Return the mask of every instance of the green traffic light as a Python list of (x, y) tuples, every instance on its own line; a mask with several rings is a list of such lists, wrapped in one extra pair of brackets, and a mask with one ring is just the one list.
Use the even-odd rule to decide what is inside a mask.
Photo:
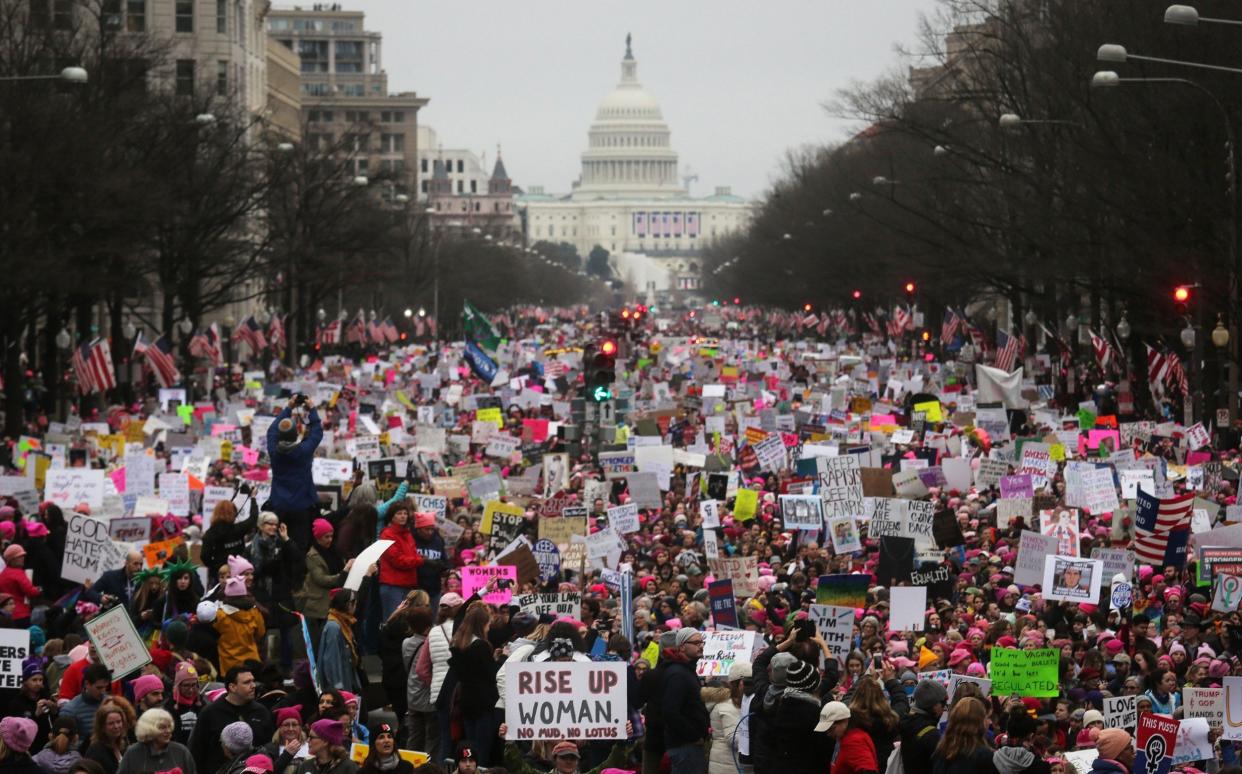
[(610, 390), (603, 386), (596, 386), (593, 393), (593, 398), (596, 402), (600, 402), (608, 400), (612, 397)]

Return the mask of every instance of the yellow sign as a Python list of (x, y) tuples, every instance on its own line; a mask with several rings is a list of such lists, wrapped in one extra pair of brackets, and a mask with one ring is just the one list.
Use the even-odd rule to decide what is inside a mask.
[(1055, 461), (1062, 461), (1066, 459), (1065, 448), (1063, 444), (1057, 443), (1055, 444), (1051, 444), (1049, 448), (1050, 458)]
[(395, 396), (400, 404), (408, 409), (416, 409), (415, 405), (401, 389), (395, 392)]
[(499, 513), (513, 515), (521, 517), (525, 515), (525, 510), (521, 506), (496, 500), (489, 500), (485, 505), (484, 516), (479, 530), (486, 534), (490, 535), (492, 530), (492, 522), (493, 514)]
[(943, 421), (940, 403), (937, 401), (926, 402), (914, 404), (913, 411), (924, 413), (926, 421), (938, 423)]
[(222, 440), (220, 447), (220, 460), (227, 462), (231, 461), (233, 450), (233, 443), (229, 440)]
[(733, 509), (733, 514), (736, 520), (745, 521), (754, 518), (757, 510), (758, 492), (754, 490), (741, 488), (737, 490), (736, 498)]
[(481, 422), (486, 421), (490, 421), (495, 423), (498, 429), (503, 429), (504, 423), (500, 408), (492, 407), (491, 408), (476, 409), (476, 420)]
[[(402, 749), (397, 749), (398, 754), (401, 759), (409, 762), (413, 766), (417, 767), (430, 761), (430, 756), (426, 753)], [(361, 767), (364, 764), (369, 753), (369, 745), (357, 743), (353, 743), (351, 747), (350, 759)]]

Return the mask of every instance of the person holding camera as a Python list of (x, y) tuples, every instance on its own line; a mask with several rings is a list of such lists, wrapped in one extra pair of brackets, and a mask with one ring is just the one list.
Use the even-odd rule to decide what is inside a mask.
[(294, 396), (268, 429), (267, 448), (271, 463), (271, 498), (263, 509), (277, 513), (281, 524), (287, 525), (289, 538), (305, 553), (311, 542), (311, 522), (317, 516), (318, 494), (312, 475), (312, 462), (315, 452), (323, 438), (323, 430), (319, 416), (306, 394), (298, 394)]

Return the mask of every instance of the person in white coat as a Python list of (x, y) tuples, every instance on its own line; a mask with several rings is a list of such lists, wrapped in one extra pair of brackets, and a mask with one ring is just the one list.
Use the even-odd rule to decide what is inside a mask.
[[(708, 702), (711, 732), (708, 766), (708, 774), (738, 774), (738, 765), (735, 761), (737, 746), (735, 731), (741, 718), (741, 709), (745, 681), (751, 677), (752, 669), (750, 662), (734, 661), (728, 673), (728, 696), (719, 696), (715, 704)], [(750, 770), (750, 766), (744, 766), (743, 770)]]
[(460, 595), (450, 591), (441, 597), (439, 604), (439, 615), (441, 622), (429, 631), (424, 647), (428, 652), (431, 666), (429, 700), (438, 713), (440, 739), (437, 751), (441, 762), (454, 750), (450, 722), (450, 705), (453, 684), (445, 691), (445, 679), (449, 672), (449, 659), (454, 626), (454, 615), (464, 602)]

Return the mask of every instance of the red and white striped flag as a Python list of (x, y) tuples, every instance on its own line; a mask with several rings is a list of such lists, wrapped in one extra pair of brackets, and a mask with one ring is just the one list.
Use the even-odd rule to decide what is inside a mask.
[(997, 335), (997, 343), (998, 349), (996, 357), (996, 367), (1008, 372), (1013, 371), (1016, 364), (1020, 362), (1025, 348), (1024, 336), (1014, 336), (998, 330)]
[(181, 377), (175, 363), (172, 346), (167, 337), (162, 335), (154, 342), (149, 345), (145, 343), (141, 330), (135, 340), (134, 355), (143, 357), (144, 361), (154, 374), (161, 387), (167, 388), (179, 382)]
[(342, 324), (341, 320), (334, 320), (323, 325), (318, 329), (317, 336), (317, 343), (321, 345), (335, 345), (340, 343)]
[(273, 350), (283, 350), (286, 343), (286, 338), (285, 329), (281, 315), (273, 314), (270, 321), (268, 331), (268, 340)]
[(1119, 359), (1115, 350), (1111, 343), (1106, 339), (1098, 335), (1090, 329), (1089, 332), (1095, 357), (1101, 370), (1107, 370), (1110, 364), (1118, 362)]
[(110, 390), (116, 387), (116, 381), (109, 344), (105, 339), (97, 338), (89, 342), (86, 342), (74, 350), (71, 361), (80, 393), (87, 394), (93, 392)]
[(1153, 387), (1163, 385), (1167, 377), (1169, 368), (1169, 361), (1167, 356), (1149, 345), (1145, 345), (1147, 353), (1147, 370), (1149, 382)]
[(894, 310), (893, 317), (898, 333), (905, 331), (914, 331), (914, 317), (911, 309), (898, 305)]
[(219, 331), (217, 326), (214, 322), (207, 330), (200, 330), (194, 334), (189, 343), (189, 352), (192, 356), (206, 359), (216, 366), (222, 364), (222, 354)]
[(1170, 386), (1175, 385), (1179, 388), (1183, 396), (1189, 396), (1190, 393), (1187, 376), (1178, 356), (1171, 352), (1167, 355), (1169, 363), (1168, 369), (1167, 382)]
[(1184, 564), (1186, 547), (1195, 494), (1189, 493), (1159, 500), (1153, 495), (1140, 488), (1136, 498), (1135, 527), (1135, 553), (1138, 561), (1160, 567)]
[(399, 340), (400, 336), (399, 332), (397, 328), (390, 317), (385, 319), (383, 325), (383, 332), (386, 339), (389, 344), (395, 343)]
[(367, 336), (367, 326), (362, 313), (361, 309), (345, 330), (345, 339), (347, 343), (356, 343), (361, 344), (365, 343)]

